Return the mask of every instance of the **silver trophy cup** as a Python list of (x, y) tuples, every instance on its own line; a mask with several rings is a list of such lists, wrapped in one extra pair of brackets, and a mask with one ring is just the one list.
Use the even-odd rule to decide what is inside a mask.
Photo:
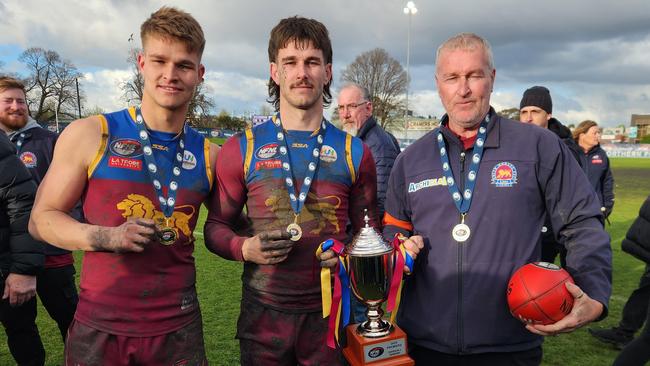
[(381, 303), (387, 300), (393, 272), (394, 248), (386, 242), (380, 234), (368, 224), (369, 219), (366, 214), (365, 219), (366, 223), (359, 233), (348, 246), (346, 250), (348, 258), (348, 270), (352, 292), (361, 302), (367, 306), (366, 315), (368, 320), (358, 325), (357, 332), (364, 337), (375, 338), (386, 336), (393, 330), (390, 323), (382, 319), (383, 313)]

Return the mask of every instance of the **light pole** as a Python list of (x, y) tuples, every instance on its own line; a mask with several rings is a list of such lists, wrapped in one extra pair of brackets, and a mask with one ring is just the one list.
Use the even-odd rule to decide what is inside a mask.
[(407, 48), (406, 71), (407, 82), (406, 93), (406, 105), (404, 117), (405, 129), (404, 138), (408, 141), (408, 121), (409, 99), (409, 91), (410, 81), (409, 77), (410, 55), (410, 39), (411, 29), (412, 15), (417, 13), (417, 9), (413, 1), (408, 1), (406, 5), (403, 10), (404, 14), (408, 14)]

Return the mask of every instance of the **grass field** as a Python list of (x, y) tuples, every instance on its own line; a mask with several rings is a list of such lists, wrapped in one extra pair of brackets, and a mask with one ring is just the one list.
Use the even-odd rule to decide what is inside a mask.
[[(197, 240), (195, 253), (197, 269), (197, 287), (203, 315), (206, 347), (211, 365), (237, 365), (239, 354), (238, 344), (234, 338), (235, 329), (241, 293), (241, 264), (223, 260), (208, 252), (204, 247), (201, 234), (197, 234)], [(618, 322), (623, 304), (636, 285), (644, 267), (643, 263), (620, 251), (620, 243), (627, 229), (638, 213), (640, 205), (650, 192), (650, 159), (612, 159), (613, 172), (616, 185), (616, 204), (607, 229), (611, 236), (614, 255), (614, 280), (613, 293), (610, 303), (610, 316), (599, 324), (589, 326), (612, 326)], [(618, 352), (592, 338), (584, 328), (571, 334), (547, 338), (544, 347), (545, 353), (543, 365), (610, 365)], [(47, 365), (61, 365), (63, 348), (55, 324), (47, 315), (44, 309), (39, 306), (38, 325), (47, 353)], [(5, 336), (3, 332), (0, 336), (0, 365), (10, 365), (14, 364), (6, 346)], [(198, 228), (202, 227), (206, 212), (202, 209)], [(81, 261), (77, 252), (77, 269)]]

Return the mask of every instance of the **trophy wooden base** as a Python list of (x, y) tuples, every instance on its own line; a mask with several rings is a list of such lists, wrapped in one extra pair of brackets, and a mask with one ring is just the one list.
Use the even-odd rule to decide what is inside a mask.
[(353, 324), (346, 327), (347, 345), (343, 350), (344, 356), (351, 366), (363, 366), (367, 365), (378, 366), (412, 366), (415, 362), (407, 355), (407, 347), (406, 334), (398, 327), (393, 324), (393, 330), (389, 335), (378, 338), (366, 338), (357, 333), (358, 324)]

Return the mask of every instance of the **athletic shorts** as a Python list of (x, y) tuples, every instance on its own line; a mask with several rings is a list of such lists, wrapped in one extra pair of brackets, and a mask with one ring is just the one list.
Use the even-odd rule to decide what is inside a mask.
[(343, 360), (340, 350), (331, 349), (327, 346), (326, 341), (328, 319), (322, 319), (322, 312), (300, 313), (287, 313), (267, 308), (256, 302), (242, 299), (241, 306), (241, 311), (237, 326), (237, 337), (240, 342), (241, 365), (248, 366), (273, 365), (277, 366), (338, 365), (343, 365)]
[(69, 328), (65, 346), (65, 360), (67, 366), (98, 366), (109, 365), (116, 366), (139, 365), (200, 366), (208, 365), (205, 353), (201, 317), (197, 317), (195, 321), (180, 329), (170, 333), (151, 337), (134, 337), (115, 335), (103, 332), (74, 320)]

